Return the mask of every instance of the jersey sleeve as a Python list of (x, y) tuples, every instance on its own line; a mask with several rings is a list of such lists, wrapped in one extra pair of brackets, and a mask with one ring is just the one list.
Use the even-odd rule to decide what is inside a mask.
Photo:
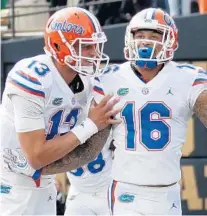
[(41, 106), (41, 103), (37, 103), (31, 100), (29, 100), (21, 96), (17, 95), (11, 95), (11, 99), (10, 97), (14, 110), (14, 120), (16, 132), (27, 132), (45, 128), (44, 115), (44, 108), (45, 107)]
[(4, 99), (6, 96), (6, 101), (12, 104), (14, 112), (14, 117), (15, 127), (17, 132), (25, 132), (45, 128), (44, 121), (44, 116), (43, 116), (45, 104), (45, 92), (43, 82), (44, 84), (42, 77), (37, 74), (33, 68), (29, 68), (28, 66), (33, 59), (28, 60), (23, 60), (17, 63), (12, 69), (9, 73), (6, 82), (4, 94)]
[(119, 66), (117, 65), (111, 65), (107, 67), (102, 76), (94, 78), (93, 92), (93, 96), (96, 103), (100, 103), (101, 100), (108, 94), (113, 93), (113, 86), (110, 86), (109, 81), (109, 80), (113, 80), (113, 75), (114, 77), (115, 72), (119, 71)]
[(24, 65), (27, 63), (22, 62), (18, 62), (14, 67), (9, 73), (6, 82), (6, 90), (8, 94), (17, 94), (22, 96), (33, 97), (39, 97), (43, 98), (45, 97), (45, 93), (43, 89), (43, 86), (41, 81), (41, 77), (38, 77), (38, 75), (34, 73), (35, 72)]
[(196, 101), (196, 100), (201, 93), (205, 90), (207, 90), (207, 72), (206, 72), (202, 69), (200, 68), (194, 80), (193, 81), (192, 86), (190, 90), (188, 99), (189, 103), (189, 105), (192, 112), (193, 110), (194, 105)]

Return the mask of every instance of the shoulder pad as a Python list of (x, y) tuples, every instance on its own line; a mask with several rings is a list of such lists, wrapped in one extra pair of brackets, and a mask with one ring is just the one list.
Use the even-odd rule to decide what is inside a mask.
[(14, 67), (12, 68), (11, 72), (17, 70), (21, 70), (25, 73), (29, 74), (37, 78), (38, 79), (40, 79), (44, 77), (50, 72), (50, 70), (48, 66), (44, 60), (44, 58), (41, 62), (41, 59), (31, 58), (25, 58), (16, 63)]
[(28, 60), (27, 69), (29, 70), (34, 74), (38, 76), (40, 78), (44, 77), (44, 76), (50, 72), (50, 70), (47, 64), (45, 64), (43, 60), (43, 63), (41, 60), (31, 59), (30, 63)]
[(195, 86), (201, 84), (207, 84), (207, 72), (205, 71), (201, 68), (199, 68), (197, 75), (195, 78), (193, 83), (192, 86)]
[(34, 58), (28, 58), (20, 61), (15, 65), (9, 73), (7, 79), (7, 83), (8, 83), (14, 87), (10, 88), (13, 92), (16, 88), (17, 90), (23, 92), (27, 92), (28, 94), (37, 95), (35, 96), (45, 97), (44, 87), (49, 86), (51, 82), (52, 83), (50, 78), (45, 75), (50, 73), (50, 69), (49, 68), (46, 64), (42, 63)]

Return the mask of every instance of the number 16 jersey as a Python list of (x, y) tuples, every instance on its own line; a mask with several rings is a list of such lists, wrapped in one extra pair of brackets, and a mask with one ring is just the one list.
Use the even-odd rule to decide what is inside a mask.
[(181, 150), (182, 146), (185, 141), (187, 123), (193, 112), (193, 107), (198, 96), (204, 89), (207, 89), (207, 74), (200, 68), (189, 65), (180, 65), (173, 62), (167, 63), (159, 73), (152, 80), (147, 83), (135, 74), (129, 62), (127, 62), (119, 66), (113, 66), (101, 77), (95, 79), (94, 92), (94, 98), (98, 103), (104, 94), (112, 93), (116, 96), (120, 96), (120, 102), (115, 106), (123, 108), (116, 118), (121, 119), (122, 123), (113, 128), (113, 136), (115, 147), (114, 157), (112, 169), (112, 178), (117, 181), (140, 185), (167, 185), (179, 181), (181, 176), (180, 166)]

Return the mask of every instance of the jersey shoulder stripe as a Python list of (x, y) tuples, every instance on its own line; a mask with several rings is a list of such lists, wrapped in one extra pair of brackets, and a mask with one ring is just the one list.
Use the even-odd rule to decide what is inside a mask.
[(26, 92), (34, 95), (39, 96), (44, 98), (45, 97), (45, 93), (42, 91), (34, 89), (16, 80), (11, 78), (12, 77), (8, 77), (7, 83), (8, 82), (12, 84), (12, 85)]
[(182, 64), (178, 65), (175, 67), (180, 68), (183, 69), (181, 68), (186, 68), (194, 70), (196, 69), (196, 67), (192, 65), (188, 64)]
[(101, 95), (105, 95), (104, 92), (103, 87), (102, 87), (100, 79), (97, 77), (94, 78), (94, 83), (93, 90), (94, 92), (100, 94)]
[(201, 84), (207, 84), (207, 72), (205, 72), (203, 68), (196, 66), (188, 64), (179, 64), (181, 65), (177, 65), (176, 67), (182, 69), (189, 71), (189, 68), (191, 72), (192, 71), (195, 76), (194, 77), (192, 82), (192, 86), (195, 86)]
[(50, 62), (48, 60), (45, 56), (37, 56), (30, 58), (20, 60), (22, 61), (17, 62), (15, 66), (13, 67), (9, 73), (7, 78), (6, 83), (7, 94), (17, 94), (21, 95), (21, 94), (25, 95), (26, 94), (30, 97), (29, 95), (34, 96), (45, 98), (49, 91), (50, 87), (51, 85), (52, 87), (53, 79), (49, 66), (48, 66)]
[(207, 84), (207, 72), (205, 72), (205, 71), (200, 69), (195, 80), (194, 81), (192, 85), (193, 86), (201, 84)]
[(120, 66), (116, 64), (111, 64), (113, 65), (110, 65), (106, 68), (105, 69), (103, 72), (103, 74), (106, 74), (115, 72), (119, 70), (120, 68)]
[(26, 72), (20, 71), (16, 71), (15, 73), (26, 80), (27, 81), (28, 81), (34, 84), (41, 85), (41, 84), (38, 80), (38, 79), (30, 75), (25, 73)]
[(102, 88), (97, 86), (94, 86), (93, 88), (93, 92), (94, 91), (99, 94), (102, 95), (104, 95), (104, 92)]

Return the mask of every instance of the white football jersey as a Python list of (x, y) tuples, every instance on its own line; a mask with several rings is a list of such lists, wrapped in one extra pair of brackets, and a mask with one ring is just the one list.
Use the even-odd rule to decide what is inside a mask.
[[(81, 118), (81, 122), (85, 118), (87, 109), (85, 108), (87, 106), (87, 100), (91, 91), (92, 84), (91, 83), (91, 79), (85, 76), (81, 76), (78, 85), (83, 85), (84, 89), (78, 93), (74, 94), (57, 70), (50, 57), (46, 55), (39, 55), (34, 57), (20, 60), (13, 68), (8, 75), (2, 101), (1, 118), (1, 151), (6, 148), (10, 149), (17, 150), (18, 157), (22, 159), (20, 166), (23, 170), (28, 165), (27, 161), (20, 151), (20, 144), (17, 138), (16, 132), (25, 132), (45, 128), (46, 139), (48, 140), (54, 138), (55, 136), (63, 134), (71, 130)], [(27, 107), (28, 118), (16, 119), (15, 112), (19, 111), (14, 109), (13, 105), (10, 99), (11, 95), (18, 95), (36, 104), (40, 111), (43, 118), (39, 119), (34, 111), (30, 111), (30, 107)], [(2, 169), (2, 178), (11, 183), (27, 186), (35, 186), (35, 185), (31, 178), (21, 175), (17, 175)], [(39, 182), (43, 185), (47, 185), (51, 180), (50, 176), (42, 176)]]
[(164, 66), (157, 76), (147, 83), (139, 78), (133, 71), (129, 62), (119, 65), (112, 66), (101, 78), (95, 78), (94, 95), (96, 102), (100, 101), (104, 94), (112, 93), (116, 96), (120, 96), (120, 101), (116, 106), (122, 107), (121, 112), (115, 117), (122, 120), (122, 123), (113, 128), (113, 136), (115, 148), (112, 170), (112, 178), (117, 181), (141, 185), (164, 185), (173, 183), (179, 181), (181, 177), (180, 165), (181, 149), (185, 141), (187, 122), (193, 113), (193, 107), (197, 97), (205, 89), (207, 89), (207, 73), (200, 68), (189, 65), (181, 65), (171, 61)]
[(68, 178), (71, 185), (72, 190), (76, 192), (91, 193), (99, 192), (105, 188), (109, 188), (108, 187), (111, 181), (111, 177), (112, 157), (112, 151), (110, 150), (110, 146), (112, 139), (111, 135), (110, 135), (107, 140), (105, 145), (102, 150), (99, 154), (97, 158), (86, 165), (83, 166), (75, 170), (68, 172), (67, 173)]

